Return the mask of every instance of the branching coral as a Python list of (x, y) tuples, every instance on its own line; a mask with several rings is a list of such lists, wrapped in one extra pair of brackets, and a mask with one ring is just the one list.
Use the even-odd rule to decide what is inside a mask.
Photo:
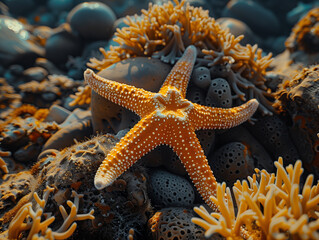
[[(19, 210), (9, 225), (8, 234), (8, 239), (19, 239), (23, 233), (27, 233), (27, 240), (32, 239), (65, 239), (71, 236), (74, 232), (78, 224), (75, 221), (91, 219), (92, 220), (94, 219), (93, 210), (86, 214), (78, 214), (77, 212), (79, 208), (79, 199), (84, 195), (79, 195), (73, 190), (72, 195), (74, 198), (74, 203), (67, 201), (67, 205), (71, 208), (69, 215), (64, 207), (60, 205), (59, 209), (64, 221), (60, 228), (56, 230), (52, 230), (49, 226), (51, 224), (55, 221), (55, 217), (53, 216), (48, 217), (48, 214), (43, 214), (45, 207), (49, 197), (50, 193), (54, 191), (54, 188), (47, 187), (44, 191), (42, 200), (37, 193), (34, 193), (34, 198), (37, 204), (36, 205), (35, 210), (33, 210), (31, 202), (27, 203), (23, 206)], [(46, 219), (42, 221), (43, 215)]]
[(230, 33), (228, 29), (223, 29), (213, 18), (209, 17), (208, 11), (185, 4), (185, 0), (180, 1), (174, 0), (174, 2), (169, 2), (162, 5), (150, 4), (148, 10), (142, 10), (142, 16), (127, 17), (125, 22), (128, 26), (117, 30), (114, 40), (120, 46), (111, 46), (109, 51), (100, 49), (104, 57), (101, 61), (93, 58), (88, 65), (99, 70), (105, 69), (112, 64), (131, 57), (144, 56), (148, 56), (161, 59), (164, 62), (174, 64), (183, 53), (186, 47), (190, 45), (194, 45), (201, 50), (196, 61), (199, 65), (206, 66), (212, 69), (215, 66), (219, 66), (226, 67), (226, 75), (220, 77), (225, 77), (229, 81), (233, 91), (235, 93), (234, 98), (238, 98), (243, 101), (247, 99), (256, 98), (261, 103), (259, 109), (265, 114), (271, 114), (270, 110), (272, 110), (271, 104), (267, 98), (272, 97), (265, 84), (265, 72), (271, 61), (271, 54), (262, 57), (262, 50), (255, 45), (242, 46), (240, 42), (243, 36), (236, 37)]
[(5, 174), (9, 173), (9, 170), (8, 170), (6, 162), (4, 161), (2, 157), (7, 157), (11, 155), (11, 153), (7, 151), (4, 152), (0, 150), (0, 168)]
[(319, 184), (312, 186), (314, 178), (312, 174), (308, 176), (302, 188), (300, 186), (300, 178), (303, 171), (301, 161), (297, 161), (294, 166), (290, 165), (284, 168), (282, 157), (275, 164), (277, 170), (276, 174), (270, 174), (265, 170), (261, 170), (256, 169), (256, 173), (252, 177), (248, 177), (248, 181), (238, 181), (234, 184), (233, 189), (234, 196), (238, 210), (235, 217), (235, 207), (232, 201), (230, 190), (224, 183), (218, 185), (217, 197), (211, 197), (214, 202), (220, 206), (220, 213), (213, 212), (210, 215), (204, 207), (194, 208), (201, 218), (193, 218), (192, 221), (206, 230), (205, 236), (210, 237), (214, 233), (219, 233), (228, 239), (319, 239), (319, 219), (318, 215), (319, 205)]
[(83, 87), (82, 86), (78, 88), (78, 92), (75, 93), (75, 95), (71, 95), (71, 98), (75, 99), (69, 103), (69, 106), (81, 105), (90, 104), (91, 100), (91, 88), (87, 85)]

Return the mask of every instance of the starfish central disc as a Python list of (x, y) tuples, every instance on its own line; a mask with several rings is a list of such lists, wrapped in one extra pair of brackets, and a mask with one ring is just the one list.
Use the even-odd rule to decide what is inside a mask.
[(176, 89), (172, 88), (168, 90), (166, 95), (164, 95), (160, 93), (155, 94), (153, 98), (155, 105), (156, 110), (156, 114), (158, 117), (167, 118), (168, 116), (173, 117), (175, 117), (181, 120), (185, 120), (187, 116), (191, 109), (193, 109), (193, 104), (189, 101), (183, 98), (182, 97), (180, 93), (181, 92)]

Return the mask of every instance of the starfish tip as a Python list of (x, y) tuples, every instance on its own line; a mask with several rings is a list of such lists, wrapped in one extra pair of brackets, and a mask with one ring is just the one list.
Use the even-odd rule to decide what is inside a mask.
[(99, 190), (101, 190), (107, 186), (103, 180), (104, 179), (98, 178), (100, 177), (95, 177), (94, 182), (95, 188)]
[(194, 45), (190, 45), (185, 49), (187, 50), (188, 49), (194, 52), (197, 52), (197, 50), (195, 46)]
[(90, 78), (91, 78), (94, 73), (91, 69), (86, 69), (84, 73), (84, 78), (86, 81)]
[(252, 105), (257, 109), (257, 108), (259, 105), (259, 103), (257, 99), (252, 99), (249, 101), (251, 104)]

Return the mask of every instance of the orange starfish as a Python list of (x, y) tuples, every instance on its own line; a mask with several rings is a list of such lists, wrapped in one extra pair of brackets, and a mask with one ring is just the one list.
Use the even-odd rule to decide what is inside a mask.
[(213, 129), (230, 128), (240, 124), (250, 118), (256, 110), (258, 106), (258, 102), (255, 98), (240, 106), (232, 108), (226, 109), (203, 106), (189, 101), (185, 98), (187, 86), (189, 81), (196, 58), (197, 52), (195, 46), (189, 46), (185, 51), (182, 57), (175, 65), (167, 77), (158, 93), (149, 92), (143, 89), (109, 80), (103, 78), (94, 74), (92, 70), (87, 69), (84, 74), (85, 79), (92, 89), (102, 96), (113, 102), (129, 109), (133, 111), (142, 118), (117, 144), (110, 152), (97, 171), (94, 182), (97, 189), (102, 189), (109, 185), (139, 159), (147, 153), (156, 147), (163, 144), (170, 146), (178, 155), (198, 191), (207, 204), (211, 207), (217, 209), (213, 202), (208, 198), (212, 195), (216, 196), (216, 191), (217, 183), (199, 142), (195, 134), (195, 130), (204, 129)]

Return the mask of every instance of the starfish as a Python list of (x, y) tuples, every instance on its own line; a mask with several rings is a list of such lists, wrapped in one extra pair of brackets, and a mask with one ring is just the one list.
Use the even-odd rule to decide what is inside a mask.
[(210, 200), (210, 196), (216, 196), (217, 183), (203, 150), (197, 137), (195, 131), (201, 129), (224, 129), (234, 127), (249, 119), (254, 113), (258, 106), (258, 102), (255, 98), (239, 106), (226, 109), (203, 106), (192, 102), (186, 99), (186, 93), (187, 87), (197, 55), (196, 46), (190, 45), (184, 52), (181, 58), (174, 66), (161, 87), (158, 93), (149, 92), (143, 89), (109, 80), (103, 78), (95, 74), (88, 68), (84, 73), (84, 77), (86, 81), (92, 89), (102, 96), (115, 103), (131, 110), (141, 117), (140, 121), (123, 137), (109, 153), (100, 166), (95, 176), (94, 183), (96, 188), (100, 190), (111, 184), (118, 177), (143, 156), (156, 147), (164, 144), (170, 146), (176, 152), (187, 171), (193, 183), (200, 194), (207, 204), (214, 209), (218, 209), (216, 205)]

